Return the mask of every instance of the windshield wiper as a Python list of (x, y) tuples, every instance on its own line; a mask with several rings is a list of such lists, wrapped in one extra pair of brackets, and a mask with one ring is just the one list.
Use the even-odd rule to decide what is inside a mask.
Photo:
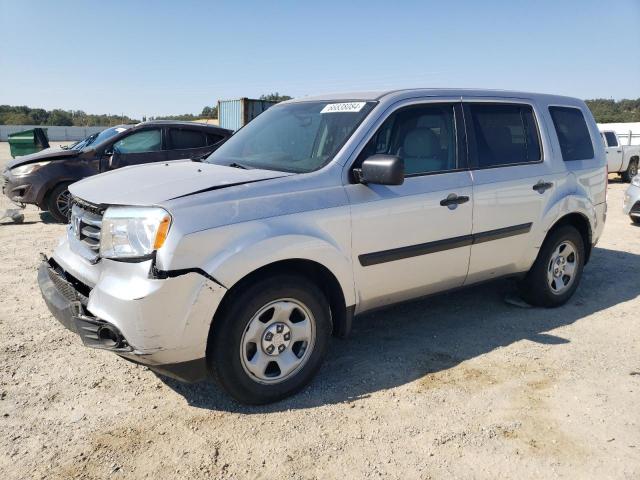
[(210, 155), (210, 153), (206, 153), (201, 155), (195, 156), (191, 158), (191, 161), (196, 162), (203, 162), (204, 159)]
[(236, 162), (233, 162), (228, 165), (228, 167), (243, 169), (248, 170), (252, 168)]

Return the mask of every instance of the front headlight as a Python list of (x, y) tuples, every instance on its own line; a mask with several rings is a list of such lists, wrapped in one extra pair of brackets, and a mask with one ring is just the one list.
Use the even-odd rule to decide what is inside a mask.
[(32, 173), (36, 171), (42, 167), (50, 163), (49, 161), (40, 162), (32, 163), (24, 165), (11, 169), (11, 173), (15, 176), (24, 176)]
[(636, 175), (632, 180), (632, 184), (636, 186), (640, 187), (640, 175)]
[(164, 244), (171, 225), (171, 217), (167, 211), (158, 207), (108, 207), (102, 219), (100, 254), (103, 258), (136, 258), (147, 257)]

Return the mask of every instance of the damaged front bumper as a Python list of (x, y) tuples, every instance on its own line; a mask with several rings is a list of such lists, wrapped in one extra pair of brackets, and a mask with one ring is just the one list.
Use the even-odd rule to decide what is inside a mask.
[[(68, 329), (79, 335), (86, 346), (111, 351), (133, 362), (145, 365), (161, 373), (183, 381), (199, 381), (207, 376), (205, 356), (210, 323), (226, 289), (200, 274), (191, 272), (172, 278), (157, 279), (150, 276), (151, 260), (148, 265), (102, 261), (103, 265), (90, 265), (84, 261), (83, 266), (90, 271), (77, 271), (64, 264), (65, 243), (56, 250), (60, 256), (44, 260), (38, 269), (38, 281), (43, 298), (54, 317)], [(92, 277), (98, 281), (92, 285), (85, 280)]]

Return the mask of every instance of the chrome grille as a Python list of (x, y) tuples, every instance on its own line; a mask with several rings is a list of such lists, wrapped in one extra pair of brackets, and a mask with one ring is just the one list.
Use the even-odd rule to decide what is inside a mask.
[(94, 262), (98, 260), (102, 222), (102, 210), (95, 206), (74, 198), (72, 204), (69, 230), (68, 234), (73, 250), (89, 260)]

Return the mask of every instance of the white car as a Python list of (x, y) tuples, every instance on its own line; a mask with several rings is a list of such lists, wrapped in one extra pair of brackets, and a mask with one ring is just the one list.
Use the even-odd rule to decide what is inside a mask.
[(632, 221), (637, 224), (640, 224), (640, 175), (633, 178), (631, 183), (625, 193), (623, 207), (623, 213), (629, 216)]
[(621, 145), (619, 138), (614, 131), (608, 130), (602, 130), (601, 134), (604, 142), (607, 159), (608, 173), (618, 173), (624, 181), (629, 182), (637, 175), (640, 162), (640, 146), (634, 145)]
[(314, 97), (280, 103), (258, 116), (203, 162), (177, 161), (124, 168), (78, 182), (70, 187), (74, 203), (66, 237), (39, 269), (39, 283), (45, 300), (56, 318), (79, 335), (87, 346), (105, 349), (179, 379), (195, 381), (211, 375), (238, 401), (257, 404), (280, 400), (305, 386), (321, 365), (331, 335), (347, 336), (354, 316), (390, 304), (507, 276), (519, 277), (523, 297), (534, 306), (555, 307), (566, 303), (578, 286), (583, 269), (603, 229), (606, 209), (606, 159), (599, 131), (585, 103), (574, 98), (502, 91), (417, 89)]

